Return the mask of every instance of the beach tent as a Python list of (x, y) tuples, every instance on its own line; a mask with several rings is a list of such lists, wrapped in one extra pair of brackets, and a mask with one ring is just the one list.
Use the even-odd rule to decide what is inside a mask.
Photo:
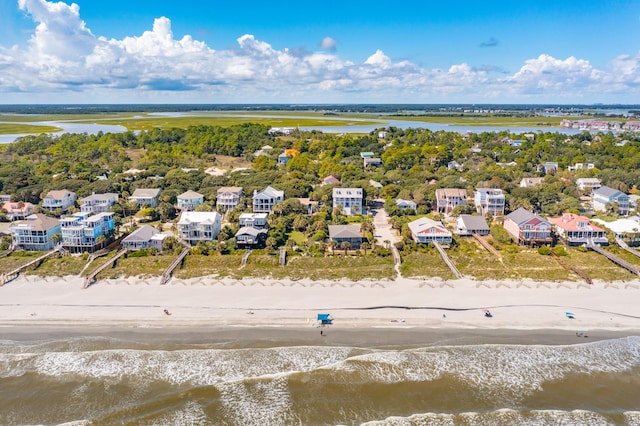
[(317, 320), (323, 325), (331, 325), (332, 323), (332, 319), (330, 316), (330, 314), (323, 313), (319, 313), (318, 315), (317, 313)]

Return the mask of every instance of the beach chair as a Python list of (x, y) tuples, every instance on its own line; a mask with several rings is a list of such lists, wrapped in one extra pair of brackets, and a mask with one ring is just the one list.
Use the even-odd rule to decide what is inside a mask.
[(571, 312), (565, 312), (566, 317), (569, 319), (575, 319), (575, 317), (573, 313)]

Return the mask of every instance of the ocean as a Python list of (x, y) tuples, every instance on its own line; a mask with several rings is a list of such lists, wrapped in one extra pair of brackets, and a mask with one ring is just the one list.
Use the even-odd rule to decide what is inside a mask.
[(125, 337), (114, 335), (41, 335), (0, 341), (0, 425), (51, 424), (90, 425), (478, 425), (640, 425), (640, 337), (624, 337), (593, 341), (582, 339), (573, 344), (453, 343), (436, 339), (426, 344), (352, 346), (332, 343), (332, 329), (323, 337), (313, 331), (315, 345), (306, 340), (263, 339), (258, 331), (245, 336), (207, 341), (205, 333), (196, 339), (182, 339), (179, 334)]

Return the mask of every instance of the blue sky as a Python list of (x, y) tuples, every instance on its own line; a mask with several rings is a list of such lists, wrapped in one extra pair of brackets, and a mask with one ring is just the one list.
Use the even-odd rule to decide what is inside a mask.
[(639, 103), (640, 95), (640, 2), (618, 0), (604, 1), (431, 1), (375, 2), (330, 0), (316, 3), (248, 1), (240, 2), (219, 1), (101, 0), (52, 1), (40, 0), (0, 0), (0, 102), (5, 103), (504, 103)]

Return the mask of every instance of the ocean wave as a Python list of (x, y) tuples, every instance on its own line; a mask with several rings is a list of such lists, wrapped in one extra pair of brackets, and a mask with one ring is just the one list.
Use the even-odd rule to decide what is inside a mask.
[(632, 426), (638, 425), (640, 420), (637, 412), (627, 412), (620, 414), (613, 414), (607, 415), (585, 410), (564, 411), (560, 410), (542, 410), (520, 411), (509, 409), (503, 409), (483, 413), (469, 412), (456, 414), (440, 413), (434, 413), (414, 414), (406, 417), (394, 416), (382, 420), (370, 421), (362, 424), (362, 426), (397, 426), (428, 425), (437, 426), (466, 425), (483, 426), (540, 425), (579, 425), (600, 426), (618, 425), (622, 424)]
[(640, 337), (631, 337), (569, 346), (479, 345), (465, 346), (433, 347), (400, 351), (388, 351), (374, 352), (350, 358), (335, 366), (336, 380), (392, 383), (434, 381), (445, 376), (454, 378), (467, 385), (475, 388), (498, 401), (510, 401), (519, 400), (541, 390), (544, 383), (558, 381), (570, 374), (585, 375), (589, 374), (627, 371), (634, 367), (640, 367)]

